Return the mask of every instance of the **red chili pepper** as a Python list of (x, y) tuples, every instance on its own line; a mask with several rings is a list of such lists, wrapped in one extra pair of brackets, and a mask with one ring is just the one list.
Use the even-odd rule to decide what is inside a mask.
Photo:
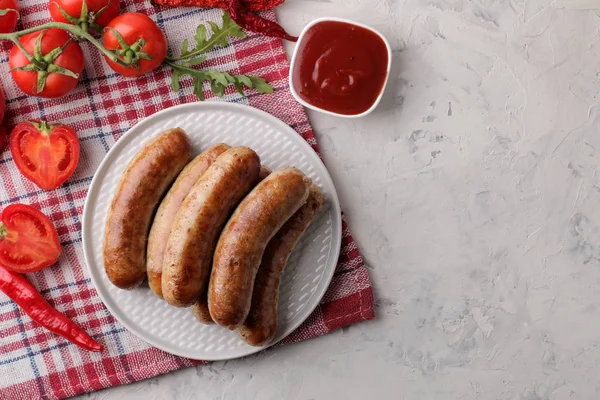
[(240, 26), (245, 29), (253, 32), (260, 33), (266, 36), (282, 38), (294, 42), (299, 38), (290, 35), (277, 23), (263, 18), (248, 11), (240, 1), (241, 0), (224, 0), (227, 7), (226, 9), (229, 13), (234, 21)]
[(244, 7), (251, 11), (257, 11), (268, 10), (273, 8), (283, 3), (285, 0), (241, 0)]
[[(214, 8), (227, 9), (227, 6), (224, 0), (152, 0), (152, 2), (163, 6), (180, 7), (189, 7), (196, 6), (202, 8)], [(283, 3), (285, 0), (242, 0), (241, 3), (247, 10), (254, 11), (262, 11), (271, 9)]]
[(165, 6), (179, 7), (188, 6), (195, 6), (203, 8), (219, 8), (227, 10), (235, 22), (240, 26), (246, 30), (262, 34), (266, 36), (283, 38), (294, 42), (297, 41), (297, 37), (291, 36), (277, 23), (263, 18), (250, 11), (260, 11), (270, 9), (281, 4), (285, 0), (152, 0), (154, 3)]
[(64, 315), (55, 309), (47, 302), (30, 282), (22, 275), (8, 270), (0, 266), (0, 289), (10, 298), (21, 307), (24, 312), (32, 319), (49, 330), (67, 339), (73, 343), (89, 351), (99, 352), (103, 350), (103, 346), (92, 339), (85, 331)]

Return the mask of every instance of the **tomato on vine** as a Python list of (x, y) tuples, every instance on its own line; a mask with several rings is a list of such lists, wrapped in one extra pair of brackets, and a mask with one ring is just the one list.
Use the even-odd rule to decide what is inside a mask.
[(112, 20), (104, 31), (103, 39), (104, 45), (107, 49), (115, 52), (119, 58), (130, 66), (124, 66), (105, 57), (108, 64), (115, 72), (128, 77), (138, 77), (159, 67), (167, 56), (167, 41), (165, 35), (155, 22), (146, 15), (138, 13), (125, 13)]
[(79, 26), (83, 29), (99, 32), (112, 20), (119, 14), (120, 5), (118, 0), (49, 0), (49, 8), (51, 16), (54, 21), (68, 23)]
[(17, 0), (0, 0), (0, 33), (9, 33), (13, 32), (17, 24), (19, 16), (19, 6)]
[(77, 84), (80, 75), (84, 68), (84, 55), (79, 45), (69, 35), (66, 31), (56, 28), (52, 28), (32, 33), (22, 36), (12, 49), (9, 56), (9, 63), (14, 81), (26, 94), (35, 96), (52, 98), (62, 96), (72, 91)]

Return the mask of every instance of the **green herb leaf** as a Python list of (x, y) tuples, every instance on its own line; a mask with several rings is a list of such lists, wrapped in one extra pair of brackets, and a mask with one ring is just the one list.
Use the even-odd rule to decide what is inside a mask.
[(236, 81), (235, 77), (230, 74), (227, 72), (223, 72), (223, 74), (229, 83), (235, 83)]
[(172, 81), (171, 84), (173, 91), (177, 92), (178, 91), (180, 90), (180, 79), (181, 75), (178, 70), (173, 70), (172, 77), (171, 76)]
[(192, 59), (183, 63), (182, 64), (182, 65), (190, 67), (191, 66), (199, 65), (200, 64), (207, 59), (206, 58), (205, 56), (201, 56), (195, 59)]
[(227, 86), (229, 83), (222, 72), (217, 71), (213, 70), (208, 70), (210, 71), (206, 71), (210, 78), (224, 86)]
[(182, 43), (182, 52), (181, 50), (182, 56), (187, 56), (185, 55), (189, 54), (188, 47), (188, 39), (185, 39)]
[(246, 86), (250, 88), (254, 87), (253, 86), (252, 80), (248, 77), (244, 75), (241, 75), (237, 76), (238, 80)]
[(249, 78), (252, 82), (253, 83), (253, 87), (260, 93), (264, 93), (271, 94), (273, 93), (273, 87), (267, 83), (265, 79), (257, 77), (251, 76)]
[(203, 81), (199, 79), (196, 79), (194, 82), (194, 94), (202, 101), (204, 100), (203, 87)]
[[(245, 38), (245, 34), (242, 30), (230, 17), (228, 13), (224, 11), (221, 27), (213, 22), (207, 22), (212, 32), (211, 36), (207, 38), (207, 29), (205, 25), (198, 25), (195, 37), (196, 45), (195, 49), (189, 49), (189, 40), (184, 40), (181, 47), (181, 57), (167, 57), (165, 63), (173, 68), (172, 81), (171, 85), (174, 91), (180, 91), (180, 79), (187, 75), (193, 79), (193, 92), (200, 100), (204, 100), (203, 86), (204, 82), (208, 82), (213, 93), (219, 97), (223, 96), (227, 87), (232, 83), (241, 95), (245, 95), (243, 87), (255, 88), (261, 93), (273, 93), (273, 88), (262, 78), (244, 75), (233, 75), (229, 73), (215, 70), (204, 70), (193, 68), (205, 61), (206, 57), (201, 55), (218, 46), (227, 46), (229, 37)], [(175, 61), (184, 61), (179, 64)]]
[(219, 82), (215, 80), (212, 80), (211, 82), (210, 80), (211, 90), (216, 96), (221, 97), (224, 95), (225, 86), (224, 86)]
[(239, 81), (236, 80), (234, 83), (234, 85), (236, 88), (236, 89), (240, 95), (245, 96), (245, 94), (243, 88), (243, 84)]
[(212, 91), (216, 96), (221, 97), (224, 95), (226, 87), (233, 84), (241, 95), (245, 95), (244, 91), (244, 87), (255, 88), (261, 93), (273, 93), (273, 88), (262, 78), (244, 75), (233, 75), (226, 72), (222, 72), (214, 70), (200, 70), (181, 64), (177, 64), (170, 61), (165, 62), (173, 68), (172, 83), (172, 89), (177, 92), (180, 88), (179, 81), (182, 76), (187, 75), (191, 76), (194, 82), (194, 94), (201, 100), (205, 99), (202, 92), (202, 86), (203, 82), (208, 81)]
[(246, 36), (241, 27), (236, 24), (230, 17), (228, 13), (224, 11), (222, 19), (221, 27), (211, 21), (207, 22), (211, 28), (212, 32), (211, 36), (207, 38), (207, 31), (206, 26), (202, 24), (198, 26), (195, 37), (196, 47), (189, 50), (189, 42), (186, 38), (182, 44), (182, 50), (180, 57), (168, 57), (168, 60), (173, 61), (184, 60), (188, 58), (194, 57), (207, 52), (218, 46), (224, 47), (228, 45), (227, 37), (232, 37), (245, 38)]
[(195, 38), (195, 39), (197, 43), (197, 47), (200, 47), (206, 40), (206, 27), (202, 24), (197, 27)]

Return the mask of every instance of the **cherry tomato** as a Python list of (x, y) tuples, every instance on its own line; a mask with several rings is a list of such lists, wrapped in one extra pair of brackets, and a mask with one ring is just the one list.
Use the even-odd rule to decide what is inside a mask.
[[(104, 45), (107, 49), (117, 51), (121, 59), (127, 62), (133, 62), (131, 66), (126, 67), (110, 60), (106, 56), (105, 58), (110, 67), (116, 72), (122, 75), (132, 77), (140, 76), (159, 67), (165, 59), (167, 52), (167, 41), (163, 32), (154, 21), (144, 14), (136, 13), (125, 13), (112, 20), (104, 31), (103, 39)], [(128, 46), (123, 47), (119, 42), (112, 29), (118, 32), (122, 37)]]
[(9, 139), (12, 156), (20, 172), (42, 189), (47, 190), (55, 189), (61, 185), (72, 175), (78, 164), (80, 153), (80, 145), (76, 132), (71, 128), (64, 125), (50, 126), (45, 122), (29, 121), (18, 124), (12, 131)]
[(19, 6), (17, 0), (0, 0), (0, 14), (4, 14), (0, 16), (0, 33), (12, 33), (16, 27), (19, 16)]
[(11, 204), (5, 208), (0, 215), (0, 265), (15, 272), (25, 273), (38, 271), (55, 263), (61, 252), (61, 247), (56, 229), (50, 219), (37, 209), (23, 204)]
[[(50, 0), (49, 3), (49, 8), (51, 16), (54, 21), (80, 25), (83, 23), (89, 26), (95, 23), (100, 27), (104, 27), (119, 14), (120, 5), (118, 0)], [(82, 6), (84, 1), (86, 2), (87, 8), (87, 15), (82, 15)], [(61, 7), (72, 18), (66, 18), (60, 11)]]
[[(50, 98), (63, 96), (73, 90), (84, 67), (84, 56), (80, 47), (65, 31), (55, 28), (51, 28), (46, 30), (35, 32), (25, 35), (20, 39), (20, 43), (32, 56), (38, 35), (42, 35), (41, 46), (41, 55), (46, 55), (56, 48), (60, 48), (69, 42), (63, 50), (50, 62), (45, 61), (40, 56), (41, 67), (37, 67), (32, 71), (26, 71), (18, 69), (32, 64), (17, 46), (12, 47), (9, 57), (9, 63), (14, 81), (25, 93), (30, 95)], [(41, 91), (38, 78), (39, 73), (46, 77)]]

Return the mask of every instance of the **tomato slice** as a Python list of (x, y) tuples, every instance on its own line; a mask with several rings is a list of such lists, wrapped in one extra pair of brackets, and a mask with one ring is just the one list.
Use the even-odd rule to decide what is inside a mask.
[(25, 273), (38, 271), (55, 263), (61, 252), (61, 247), (56, 229), (48, 217), (38, 210), (30, 206), (22, 204), (11, 204), (4, 209), (0, 215), (0, 265), (15, 272)]
[(47, 190), (55, 189), (64, 183), (73, 173), (79, 161), (80, 147), (76, 132), (71, 128), (65, 125), (51, 126), (43, 122), (29, 121), (18, 124), (12, 131), (10, 137), (10, 149), (14, 160), (20, 172), (42, 189)]

